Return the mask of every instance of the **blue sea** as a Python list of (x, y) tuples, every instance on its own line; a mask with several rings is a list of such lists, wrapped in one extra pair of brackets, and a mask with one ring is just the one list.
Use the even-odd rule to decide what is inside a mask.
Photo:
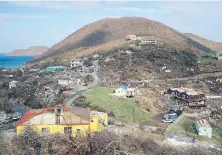
[(18, 68), (23, 64), (35, 58), (34, 56), (3, 56), (6, 54), (0, 54), (0, 67), (9, 68)]

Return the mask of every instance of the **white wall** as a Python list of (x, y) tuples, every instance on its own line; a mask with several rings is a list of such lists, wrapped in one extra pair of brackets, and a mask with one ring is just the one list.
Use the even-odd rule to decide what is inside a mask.
[(115, 95), (118, 96), (125, 96), (127, 93), (127, 91), (121, 88), (119, 88), (115, 90)]

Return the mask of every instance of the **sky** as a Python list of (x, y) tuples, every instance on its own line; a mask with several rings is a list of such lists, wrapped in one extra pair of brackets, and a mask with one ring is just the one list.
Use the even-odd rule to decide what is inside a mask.
[(185, 2), (169, 1), (115, 1), (112, 2), (108, 1), (77, 1), (73, 2), (69, 1), (68, 2), (58, 1), (26, 1), (28, 2), (20, 1), (8, 1), (6, 2), (0, 1), (0, 53), (6, 53), (16, 49), (27, 48), (31, 46), (46, 46), (50, 47), (64, 39), (72, 33), (85, 25), (104, 18), (118, 18), (128, 16), (143, 17), (160, 22), (177, 30), (184, 33), (189, 32), (214, 41), (222, 42), (222, 6), (221, 1), (196, 1), (189, 1)]

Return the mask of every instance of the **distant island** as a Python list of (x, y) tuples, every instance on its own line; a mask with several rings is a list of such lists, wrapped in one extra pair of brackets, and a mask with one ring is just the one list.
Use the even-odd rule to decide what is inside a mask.
[(43, 46), (33, 46), (31, 47), (30, 47), (26, 49), (19, 49), (13, 50), (13, 51), (6, 54), (4, 55), (7, 56), (38, 56), (46, 52), (47, 52), (48, 48), (49, 47)]

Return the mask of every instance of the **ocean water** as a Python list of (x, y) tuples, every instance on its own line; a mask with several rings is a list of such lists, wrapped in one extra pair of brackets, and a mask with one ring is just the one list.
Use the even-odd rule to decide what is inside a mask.
[(0, 54), (0, 67), (9, 68), (18, 68), (23, 64), (35, 58), (33, 57), (35, 56), (4, 56), (4, 54)]

